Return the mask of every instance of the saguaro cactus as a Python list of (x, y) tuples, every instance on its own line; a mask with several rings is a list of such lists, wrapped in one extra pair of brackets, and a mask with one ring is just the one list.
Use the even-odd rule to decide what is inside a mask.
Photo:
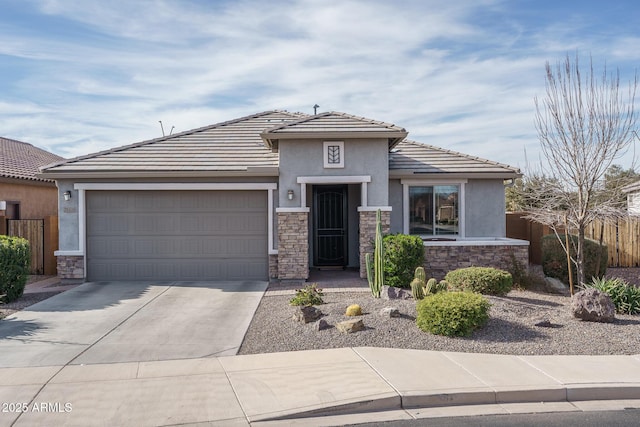
[(379, 298), (381, 294), (382, 288), (384, 281), (384, 275), (383, 262), (384, 258), (383, 247), (383, 241), (381, 219), (381, 211), (379, 208), (376, 213), (376, 231), (374, 243), (373, 268), (371, 266), (371, 255), (366, 253), (365, 258), (367, 266), (367, 273), (369, 285), (373, 296)]

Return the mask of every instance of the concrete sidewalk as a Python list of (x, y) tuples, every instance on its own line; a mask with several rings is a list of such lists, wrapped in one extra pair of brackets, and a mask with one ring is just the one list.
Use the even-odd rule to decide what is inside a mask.
[(105, 425), (136, 426), (192, 425), (330, 425), (450, 416), (640, 408), (640, 356), (513, 356), (376, 348), (365, 347), (180, 360), (0, 369), (0, 401), (10, 405), (0, 413), (0, 425)]

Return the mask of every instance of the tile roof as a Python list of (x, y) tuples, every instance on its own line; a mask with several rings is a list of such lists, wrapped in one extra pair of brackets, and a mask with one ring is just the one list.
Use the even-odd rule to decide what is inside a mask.
[(503, 164), (430, 145), (420, 143), (415, 141), (406, 140), (401, 142), (389, 154), (389, 169), (397, 174), (404, 172), (416, 174), (460, 173), (460, 174), (483, 173), (520, 175), (519, 169)]
[(337, 112), (322, 113), (314, 116), (277, 110), (272, 110), (180, 133), (117, 148), (60, 162), (43, 169), (45, 176), (53, 178), (78, 176), (83, 175), (100, 177), (108, 174), (122, 176), (167, 176), (173, 173), (188, 176), (256, 173), (267, 175), (277, 175), (279, 165), (278, 151), (270, 149), (267, 142), (293, 135), (324, 138), (334, 134), (357, 133), (378, 134), (389, 138), (390, 146), (397, 144), (390, 152), (389, 161), (390, 174), (405, 176), (442, 173), (481, 174), (503, 177), (518, 176), (519, 170), (507, 165), (412, 141), (401, 141), (406, 135), (406, 130), (395, 125)]
[(22, 179), (38, 181), (50, 181), (35, 176), (39, 173), (39, 168), (46, 165), (63, 160), (63, 158), (59, 156), (36, 147), (30, 144), (6, 138), (0, 137), (0, 177)]
[(346, 137), (343, 135), (349, 135), (349, 137), (356, 137), (360, 135), (389, 138), (393, 140), (393, 145), (406, 137), (407, 133), (405, 129), (392, 124), (361, 117), (339, 112), (332, 111), (311, 116), (307, 116), (295, 121), (270, 128), (265, 130), (262, 134), (263, 139), (269, 145), (271, 140), (275, 140), (290, 137), (297, 137), (312, 134), (316, 137), (323, 138), (335, 136), (336, 137)]
[(155, 171), (159, 172), (226, 171), (246, 171), (250, 168), (278, 168), (278, 154), (266, 148), (260, 136), (264, 129), (300, 118), (303, 114), (273, 110), (188, 131), (72, 159), (47, 168), (46, 172), (62, 173), (85, 172), (134, 172)]

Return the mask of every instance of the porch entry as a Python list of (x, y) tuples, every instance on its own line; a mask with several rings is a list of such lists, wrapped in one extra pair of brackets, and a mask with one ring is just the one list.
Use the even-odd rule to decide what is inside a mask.
[(347, 185), (313, 185), (313, 229), (314, 265), (318, 267), (344, 267), (348, 264), (347, 229), (348, 220), (347, 213)]

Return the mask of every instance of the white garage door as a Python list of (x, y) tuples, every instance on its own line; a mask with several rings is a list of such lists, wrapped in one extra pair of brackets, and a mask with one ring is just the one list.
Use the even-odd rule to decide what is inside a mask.
[(87, 278), (93, 281), (106, 280), (268, 280), (267, 215), (267, 191), (86, 191), (87, 242)]

